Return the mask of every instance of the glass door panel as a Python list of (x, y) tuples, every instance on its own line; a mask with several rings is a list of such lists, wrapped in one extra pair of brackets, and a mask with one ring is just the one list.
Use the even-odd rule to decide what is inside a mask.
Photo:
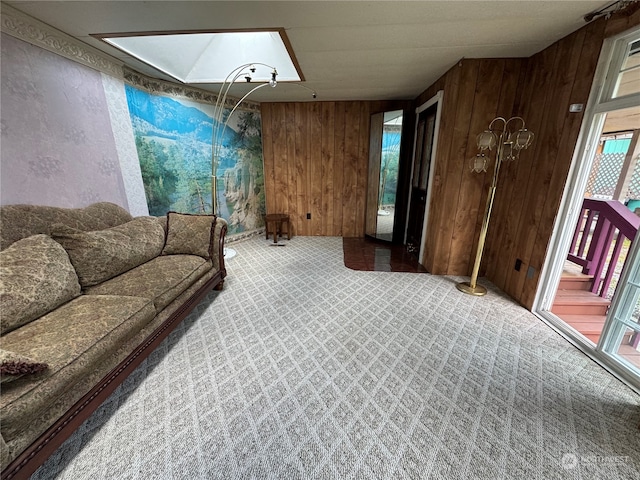
[(614, 88), (613, 98), (621, 97), (637, 93), (640, 93), (640, 40), (637, 40), (629, 42), (626, 55), (619, 72), (617, 81)]
[(607, 320), (600, 344), (602, 351), (627, 368), (640, 379), (640, 236), (633, 243), (609, 311)]

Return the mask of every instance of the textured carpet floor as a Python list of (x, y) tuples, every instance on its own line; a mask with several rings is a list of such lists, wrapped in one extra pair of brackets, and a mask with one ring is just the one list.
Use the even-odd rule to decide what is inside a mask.
[(261, 237), (232, 245), (239, 255), (227, 262), (229, 276), (221, 293), (212, 292), (178, 328), (33, 476), (37, 479), (59, 478), (70, 479), (351, 479), (555, 479), (640, 479), (640, 398), (566, 342), (542, 322), (494, 289), (481, 299), (457, 292), (454, 279), (421, 274), (352, 271), (343, 266), (341, 238), (295, 237), (283, 247), (272, 247)]

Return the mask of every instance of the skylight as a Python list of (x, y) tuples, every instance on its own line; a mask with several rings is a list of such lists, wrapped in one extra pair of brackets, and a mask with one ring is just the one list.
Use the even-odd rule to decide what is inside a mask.
[(95, 35), (111, 45), (183, 83), (191, 84), (208, 83), (222, 83), (231, 71), (243, 64), (256, 63), (256, 71), (251, 76), (253, 82), (269, 82), (272, 70), (262, 64), (269, 65), (277, 69), (277, 81), (282, 82), (303, 80), (292, 51), (287, 48), (288, 42), (284, 29), (267, 31), (230, 31), (206, 33), (198, 32), (161, 32), (122, 34), (107, 34)]

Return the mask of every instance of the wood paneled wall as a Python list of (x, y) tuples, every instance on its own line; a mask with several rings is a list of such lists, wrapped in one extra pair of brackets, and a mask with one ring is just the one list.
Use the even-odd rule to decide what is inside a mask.
[(411, 102), (323, 102), (261, 103), (264, 165), (267, 213), (289, 213), (294, 235), (312, 235), (355, 237), (364, 236), (369, 143), (370, 115), (386, 110), (401, 109), (408, 106)]
[(436, 155), (430, 208), (423, 264), (433, 274), (468, 275), (472, 268), (490, 180), (492, 173), (478, 174), (470, 170), (470, 159), (477, 154), (475, 136), (487, 128), (490, 121), (497, 115), (509, 117), (516, 105), (516, 94), (526, 60), (520, 59), (466, 59), (461, 61), (421, 95), (414, 103), (418, 106), (434, 96), (439, 89), (444, 91)]
[[(443, 89), (444, 96), (428, 229), (425, 244), (424, 266), (433, 274), (469, 275), (472, 268), (492, 170), (481, 176), (469, 170), (469, 161), (476, 152), (475, 136), (487, 127), (489, 121), (496, 116), (521, 115), (536, 136), (533, 146), (521, 154), (519, 161), (503, 163), (489, 229), (481, 273), (525, 307), (531, 308), (582, 122), (583, 114), (567, 112), (571, 103), (586, 104), (604, 39), (639, 24), (640, 7), (637, 3), (626, 12), (592, 22), (528, 59), (502, 59), (462, 60), (415, 100), (417, 107)], [(520, 271), (514, 270), (516, 258), (523, 261)]]
[[(640, 24), (640, 4), (633, 4), (626, 12), (592, 22), (528, 59), (463, 59), (416, 99), (409, 111), (431, 98), (440, 90), (444, 91), (430, 208), (423, 264), (433, 274), (470, 275), (492, 172), (481, 175), (471, 172), (469, 162), (476, 152), (475, 137), (496, 116), (521, 115), (536, 136), (533, 146), (521, 154), (519, 161), (504, 164), (501, 171), (481, 272), (522, 305), (531, 308), (582, 121), (582, 113), (568, 113), (569, 104), (587, 102), (603, 40)], [(396, 102), (355, 102), (262, 103), (262, 114), (266, 196), (268, 212), (286, 212), (291, 216), (294, 233), (300, 235), (364, 236), (370, 114), (400, 108)], [(514, 269), (516, 258), (523, 261), (520, 271)]]
[[(528, 128), (536, 134), (535, 142), (528, 151), (522, 153), (519, 161), (507, 165), (502, 173), (496, 196), (496, 210), (491, 220), (484, 263), (487, 278), (528, 309), (532, 307), (569, 171), (583, 119), (583, 113), (569, 113), (569, 105), (576, 103), (586, 104), (591, 90), (595, 72), (604, 39), (627, 30), (640, 23), (640, 5), (636, 5), (626, 13), (615, 15), (608, 20), (602, 18), (588, 24), (529, 59), (518, 105), (514, 112), (526, 120)], [(514, 270), (516, 259), (521, 259), (523, 263), (520, 271)]]

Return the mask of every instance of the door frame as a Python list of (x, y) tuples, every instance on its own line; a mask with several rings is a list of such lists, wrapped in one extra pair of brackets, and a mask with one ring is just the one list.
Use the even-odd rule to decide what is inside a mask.
[[(564, 190), (544, 264), (540, 276), (540, 280), (531, 311), (597, 363), (635, 390), (640, 393), (640, 386), (635, 376), (630, 376), (628, 372), (597, 346), (596, 347), (552, 312), (551, 308), (559, 285), (565, 260), (569, 251), (575, 227), (580, 217), (585, 190), (607, 113), (612, 111), (637, 106), (640, 93), (618, 98), (610, 98), (629, 41), (640, 33), (640, 27), (635, 27), (630, 30), (604, 40), (594, 77)], [(602, 333), (607, 329), (608, 318)]]
[[(409, 185), (412, 185), (413, 181), (416, 151), (417, 147), (417, 133), (420, 113), (437, 104), (434, 131), (434, 135), (429, 168), (426, 197), (425, 212), (423, 222), (419, 254), (418, 258), (420, 264), (424, 264), (424, 259), (425, 241), (427, 230), (432, 187), (434, 176), (434, 159), (436, 158), (442, 107), (441, 103), (444, 97), (444, 90), (439, 90), (434, 96), (415, 109), (416, 118), (414, 132), (413, 152), (411, 158), (411, 170), (409, 180)], [(403, 244), (406, 244), (407, 240), (412, 194), (412, 188), (409, 188), (409, 192), (407, 204), (407, 214), (404, 231)]]

